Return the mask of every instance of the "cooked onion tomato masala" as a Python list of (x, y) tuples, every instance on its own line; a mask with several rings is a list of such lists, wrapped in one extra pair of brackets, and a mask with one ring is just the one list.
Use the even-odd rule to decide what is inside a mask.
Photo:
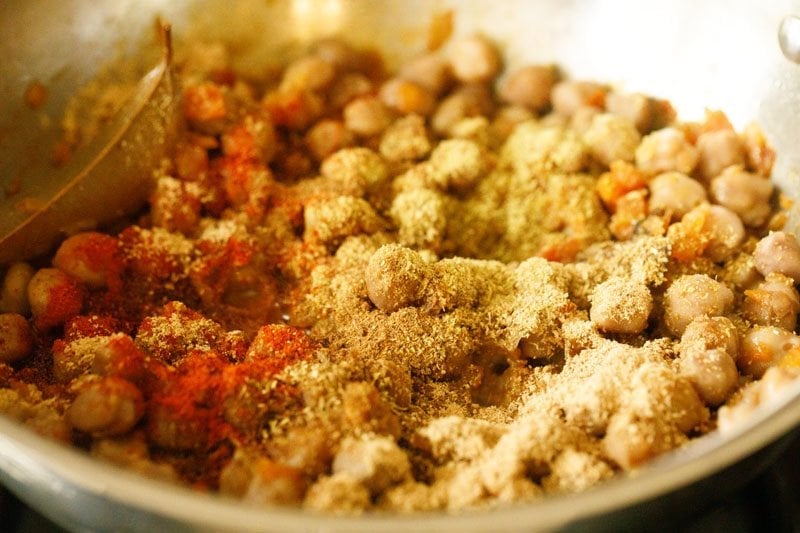
[(234, 70), (223, 45), (199, 42), (177, 59), (184, 129), (171, 157), (157, 169), (148, 208), (122, 227), (71, 234), (50, 257), (5, 267), (0, 300), (0, 411), (43, 435), (144, 475), (256, 503), (290, 505), (321, 512), (464, 510), (584, 490), (713, 431), (728, 431), (798, 375), (800, 344), (797, 328), (800, 243), (785, 227), (789, 203), (769, 181), (774, 155), (757, 125), (736, 130), (722, 111), (709, 111), (700, 122), (681, 121), (667, 100), (617, 90), (600, 82), (571, 80), (554, 64), (505, 69), (496, 44), (478, 34), (461, 36), (389, 72), (378, 53), (331, 39), (318, 42), (282, 69), (255, 81)]

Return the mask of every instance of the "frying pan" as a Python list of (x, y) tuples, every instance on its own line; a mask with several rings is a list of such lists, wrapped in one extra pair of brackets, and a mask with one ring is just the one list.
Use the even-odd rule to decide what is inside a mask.
[[(701, 118), (704, 108), (724, 109), (737, 128), (756, 118), (779, 155), (772, 177), (790, 196), (799, 191), (800, 147), (800, 68), (785, 59), (778, 48), (777, 29), (784, 16), (800, 12), (800, 2), (727, 0), (686, 1), (558, 0), (455, 1), (393, 0), (256, 0), (249, 2), (122, 0), (100, 3), (88, 0), (42, 1), (4, 0), (0, 5), (0, 178), (3, 186), (19, 175), (34, 181), (46, 175), (49, 149), (59, 132), (47, 123), (62, 113), (68, 98), (109, 60), (134, 49), (151, 30), (156, 14), (173, 23), (177, 45), (192, 31), (226, 41), (236, 53), (239, 68), (253, 73), (286, 59), (314, 38), (340, 33), (357, 44), (370, 44), (387, 51), (390, 62), (399, 62), (424, 49), (426, 24), (436, 12), (454, 9), (456, 33), (482, 31), (502, 45), (510, 67), (527, 62), (557, 62), (571, 77), (604, 80), (626, 91), (640, 91), (671, 100), (683, 118)], [(783, 400), (764, 407), (729, 435), (709, 434), (635, 472), (580, 494), (550, 497), (538, 503), (464, 514), (377, 515), (355, 518), (321, 517), (290, 509), (255, 507), (147, 479), (93, 460), (79, 452), (47, 441), (0, 416), (0, 482), (56, 523), (73, 530), (228, 531), (519, 531), (562, 528), (579, 530), (647, 526), (699, 502), (709, 501), (748, 480), (784, 448), (800, 421), (800, 383), (792, 385)], [(34, 111), (23, 106), (22, 95), (32, 80), (40, 80), (49, 90), (45, 107)]]

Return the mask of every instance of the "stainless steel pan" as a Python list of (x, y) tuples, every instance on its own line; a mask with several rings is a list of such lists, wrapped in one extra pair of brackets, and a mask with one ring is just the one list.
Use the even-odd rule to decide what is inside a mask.
[[(5, 0), (0, 6), (0, 174), (3, 184), (17, 175), (34, 176), (44, 171), (55, 129), (42, 127), (42, 112), (58, 118), (69, 95), (124, 45), (133, 47), (151, 27), (155, 13), (172, 22), (179, 40), (192, 27), (233, 44), (245, 69), (282, 59), (303, 43), (334, 32), (388, 50), (397, 61), (422, 49), (425, 26), (433, 12), (454, 8), (457, 32), (483, 31), (503, 44), (511, 66), (529, 61), (555, 61), (574, 77), (609, 81), (621, 87), (671, 99), (683, 117), (700, 117), (705, 107), (725, 110), (738, 127), (755, 117), (780, 155), (772, 176), (790, 195), (799, 191), (800, 147), (800, 68), (781, 56), (776, 31), (783, 16), (800, 12), (800, 1), (721, 1), (626, 2), (622, 0), (546, 1), (298, 0), (240, 2), (128, 0), (101, 3), (85, 0), (55, 2)], [(0, 481), (54, 521), (74, 530), (347, 531), (516, 530), (631, 526), (644, 519), (657, 519), (692, 500), (707, 499), (745, 480), (778, 450), (800, 421), (800, 382), (787, 392), (787, 402), (766, 407), (731, 436), (710, 435), (658, 460), (632, 477), (618, 479), (583, 494), (545, 499), (540, 503), (465, 515), (372, 516), (354, 519), (317, 517), (293, 510), (256, 508), (152, 481), (92, 460), (77, 452), (46, 441), (0, 417)], [(44, 111), (31, 111), (22, 105), (23, 90), (33, 78), (47, 85), (51, 94)]]

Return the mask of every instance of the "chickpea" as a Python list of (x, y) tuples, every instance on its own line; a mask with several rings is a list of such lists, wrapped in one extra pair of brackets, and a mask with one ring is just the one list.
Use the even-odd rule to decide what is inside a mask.
[(431, 118), (431, 127), (433, 131), (442, 136), (449, 136), (453, 126), (466, 118), (490, 114), (492, 109), (492, 100), (488, 89), (483, 84), (470, 84), (457, 88), (439, 103)]
[(2, 313), (0, 316), (0, 364), (9, 364), (27, 357), (31, 352), (33, 348), (33, 339), (29, 324), (23, 316), (15, 313)]
[(652, 297), (648, 288), (643, 282), (617, 277), (613, 277), (597, 286), (592, 295), (591, 302), (590, 316), (591, 320), (600, 330), (615, 333), (628, 333), (633, 334), (641, 332), (647, 325), (649, 315), (652, 309)]
[[(172, 232), (191, 233), (197, 226), (200, 220), (201, 203), (199, 195), (201, 191), (194, 182), (184, 182), (168, 176), (158, 178), (151, 202), (151, 215), (155, 225)], [(236, 197), (230, 192), (232, 183), (239, 184), (229, 173), (226, 177), (226, 189), (233, 201)]]
[(526, 108), (518, 106), (507, 106), (499, 109), (494, 118), (490, 127), (493, 134), (499, 142), (505, 141), (518, 124), (533, 119), (534, 115)]
[(588, 146), (593, 157), (602, 164), (606, 166), (617, 160), (632, 162), (641, 139), (639, 132), (631, 121), (624, 117), (607, 113), (600, 113), (593, 117), (589, 127), (584, 134), (583, 139)]
[(770, 201), (774, 188), (772, 183), (766, 178), (746, 172), (738, 167), (732, 167), (727, 169), (711, 181), (710, 190), (712, 197), (715, 201), (739, 215), (745, 225), (758, 228), (766, 222), (771, 212)]
[(740, 345), (738, 331), (733, 323), (729, 318), (720, 316), (713, 317), (705, 316), (699, 316), (690, 322), (681, 337), (680, 352), (685, 358), (692, 351), (704, 351), (714, 349), (721, 349), (734, 359), (738, 357), (740, 349)]
[(311, 153), (317, 161), (322, 161), (340, 149), (353, 143), (353, 136), (341, 121), (329, 119), (325, 119), (318, 122), (306, 133), (305, 142)]
[(338, 70), (342, 71), (357, 70), (361, 69), (364, 65), (364, 57), (360, 52), (342, 40), (334, 37), (322, 39), (314, 44), (312, 51), (315, 56), (320, 58), (332, 65)]
[(190, 126), (199, 131), (211, 134), (217, 134), (222, 131), (232, 111), (230, 97), (227, 90), (220, 85), (210, 82), (186, 86), (183, 91), (183, 114)]
[(84, 296), (84, 289), (75, 278), (56, 268), (43, 268), (36, 272), (27, 287), (28, 298), (36, 327), (46, 329), (61, 325), (69, 319), (79, 314), (83, 306)]
[(309, 489), (304, 500), (304, 508), (312, 511), (348, 515), (356, 514), (368, 508), (371, 504), (371, 497), (369, 491), (357, 480), (347, 474), (320, 477)]
[(718, 175), (725, 169), (733, 165), (745, 165), (745, 156), (743, 144), (735, 132), (727, 129), (703, 133), (699, 136), (696, 143), (699, 155), (698, 168), (698, 175), (707, 182)]
[(405, 116), (394, 121), (383, 134), (380, 141), (379, 150), (382, 156), (390, 161), (396, 162), (406, 160), (417, 160), (428, 155), (432, 147), (424, 121), (421, 116), (413, 114)]
[(776, 272), (792, 278), (796, 284), (800, 279), (800, 244), (794, 234), (777, 231), (771, 233), (759, 241), (753, 254), (755, 265), (759, 272), (765, 276), (771, 273)]
[(331, 84), (335, 76), (335, 69), (333, 64), (322, 57), (315, 55), (310, 55), (296, 60), (288, 65), (284, 71), (281, 86), (281, 90), (296, 90), (319, 91), (324, 89)]
[(675, 280), (665, 292), (663, 301), (666, 326), (676, 336), (682, 335), (689, 323), (697, 317), (702, 315), (713, 316), (723, 315), (733, 302), (733, 292), (725, 285), (704, 274), (693, 274), (691, 275), (684, 275)]
[(458, 80), (464, 82), (486, 82), (495, 77), (500, 68), (500, 58), (496, 48), (488, 39), (480, 35), (470, 35), (462, 38), (452, 43), (448, 57), (453, 73)]
[[(602, 110), (592, 106), (583, 106), (575, 110), (568, 120), (568, 126), (576, 133), (582, 136), (590, 129), (595, 118), (596, 117), (603, 114)], [(564, 120), (561, 115), (550, 115), (555, 118), (551, 119), (548, 118), (543, 120), (552, 120), (553, 123), (557, 124), (559, 120)], [(607, 139), (597, 138), (596, 142), (601, 143)], [(609, 139), (610, 143), (615, 140)]]
[(66, 412), (66, 419), (73, 428), (91, 434), (96, 437), (120, 435), (127, 433), (137, 424), (144, 414), (144, 402), (142, 394), (136, 386), (126, 380), (115, 377), (106, 377), (89, 383), (79, 393)]
[(744, 225), (738, 215), (725, 207), (716, 205), (701, 206), (705, 213), (702, 230), (707, 239), (707, 244), (704, 252), (712, 261), (719, 262), (725, 261), (733, 255), (744, 240), (746, 236)]
[(651, 418), (641, 418), (631, 411), (626, 409), (615, 414), (610, 421), (602, 443), (605, 454), (625, 470), (632, 470), (659, 454), (675, 447), (685, 439), (674, 427)]
[(637, 369), (631, 377), (631, 392), (625, 407), (632, 409), (635, 413), (644, 418), (652, 417), (660, 423), (672, 426), (684, 434), (697, 427), (708, 418), (709, 414), (691, 382), (670, 367), (662, 363), (645, 363)]
[(119, 276), (123, 267), (120, 255), (118, 240), (114, 237), (96, 232), (84, 232), (72, 236), (63, 241), (52, 260), (54, 266), (72, 276), (90, 287), (97, 288), (107, 287), (110, 280)]
[(18, 262), (10, 265), (5, 275), (0, 293), (0, 312), (16, 313), (22, 315), (26, 315), (31, 312), (27, 294), (27, 287), (35, 271), (29, 264), (22, 262)]
[(433, 112), (435, 104), (435, 99), (432, 93), (426, 88), (412, 81), (399, 78), (393, 78), (384, 83), (381, 87), (379, 93), (380, 100), (388, 107), (402, 114), (415, 114), (426, 116)]
[(591, 107), (602, 109), (604, 105), (606, 90), (602, 85), (593, 82), (581, 81), (561, 81), (553, 87), (551, 95), (551, 100), (554, 111), (559, 114), (565, 116), (570, 117), (579, 109), (583, 107)]
[(270, 119), (262, 114), (248, 114), (238, 123), (223, 133), (221, 139), (221, 147), (224, 155), (237, 158), (254, 159), (266, 164), (273, 159), (278, 147), (275, 130)]
[(794, 286), (793, 280), (778, 273), (770, 273), (765, 281), (759, 284), (756, 288), (745, 291), (745, 298), (742, 304), (742, 316), (754, 324), (769, 326), (775, 326), (792, 332), (797, 324), (797, 314), (800, 309), (800, 296)]
[(381, 246), (370, 258), (365, 274), (368, 296), (375, 306), (386, 312), (392, 312), (415, 303), (421, 299), (427, 274), (427, 267), (417, 252), (396, 244)]
[(739, 376), (734, 359), (723, 349), (690, 350), (680, 359), (680, 371), (690, 381), (701, 398), (708, 405), (717, 406), (724, 402), (737, 385)]
[(265, 458), (259, 458), (252, 466), (252, 476), (243, 498), (244, 501), (260, 504), (296, 505), (302, 501), (306, 490), (306, 484), (301, 471)]
[(668, 127), (653, 132), (643, 138), (635, 153), (636, 166), (645, 173), (651, 175), (672, 171), (677, 171), (687, 175), (691, 173), (698, 161), (698, 154), (696, 149), (686, 138), (685, 134), (679, 129)]
[(403, 192), (395, 196), (391, 206), (390, 213), (398, 229), (398, 236), (400, 241), (407, 246), (438, 250), (444, 238), (447, 222), (447, 215), (443, 197), (439, 192), (425, 188), (419, 188)]
[(320, 431), (318, 427), (304, 426), (295, 426), (286, 430), (285, 436), (272, 439), (269, 445), (269, 454), (272, 459), (277, 461), (281, 464), (298, 470), (310, 477), (315, 477), (323, 474), (330, 470), (333, 455), (333, 451), (330, 436), (324, 431)]
[(607, 94), (605, 101), (607, 112), (624, 117), (630, 120), (635, 126), (639, 132), (643, 134), (650, 131), (654, 116), (653, 103), (652, 99), (645, 95), (641, 94), (625, 94), (611, 91)]
[(461, 139), (448, 139), (439, 143), (432, 152), (429, 160), (438, 178), (446, 188), (459, 190), (471, 189), (484, 174), (488, 167), (486, 157), (479, 145), (472, 141)]
[(182, 417), (179, 413), (163, 405), (152, 405), (147, 409), (146, 426), (146, 433), (149, 443), (163, 449), (178, 451), (202, 450), (207, 444), (208, 438), (208, 428), (201, 422), (195, 419)]
[(363, 199), (349, 196), (339, 196), (332, 198), (316, 200), (308, 203), (303, 212), (305, 229), (304, 238), (308, 241), (313, 241), (328, 244), (340, 244), (343, 239), (349, 236), (364, 233), (371, 234), (379, 230), (383, 224), (370, 203)]
[(388, 180), (389, 175), (387, 166), (379, 155), (370, 149), (363, 147), (343, 148), (331, 155), (322, 162), (320, 169), (323, 176), (334, 183), (336, 187), (344, 193), (348, 193), (354, 196), (362, 196), (376, 191)]
[(675, 171), (660, 174), (653, 178), (648, 185), (650, 191), (649, 204), (650, 211), (654, 213), (672, 213), (672, 219), (679, 219), (692, 209), (705, 202), (707, 198), (705, 189), (701, 183), (686, 175)]
[(490, 125), (488, 119), (482, 116), (468, 117), (461, 120), (454, 124), (450, 129), (450, 134), (453, 139), (462, 139), (471, 141), (482, 147), (487, 147), (490, 143)]
[(513, 72), (503, 80), (498, 89), (499, 97), (509, 103), (527, 108), (535, 112), (540, 112), (546, 109), (550, 104), (550, 95), (554, 85), (558, 80), (558, 72), (554, 65), (531, 65), (519, 69)]
[(179, 142), (176, 146), (173, 158), (177, 177), (184, 181), (196, 181), (202, 178), (208, 170), (209, 162), (208, 153), (205, 148), (194, 143), (186, 142)]
[(344, 108), (350, 102), (358, 97), (367, 96), (374, 92), (374, 86), (371, 80), (364, 75), (359, 73), (350, 73), (339, 77), (332, 87), (328, 92), (328, 102), (331, 107), (336, 110)]
[(393, 438), (385, 436), (366, 436), (359, 439), (347, 438), (342, 442), (333, 462), (333, 474), (348, 474), (369, 489), (371, 493), (376, 494), (406, 479), (410, 474), (410, 465), (407, 455), (396, 443)]
[(772, 326), (755, 326), (744, 336), (742, 344), (742, 351), (736, 362), (739, 369), (745, 374), (751, 375), (756, 378), (760, 378), (766, 370), (777, 362), (790, 350), (800, 346), (800, 337), (787, 330)]
[(364, 96), (353, 100), (344, 108), (343, 113), (345, 124), (348, 129), (356, 134), (364, 137), (368, 137), (380, 134), (388, 127), (392, 120), (392, 114), (388, 108), (379, 98), (372, 96)]
[(452, 72), (447, 61), (435, 54), (425, 54), (404, 64), (399, 71), (399, 77), (414, 82), (430, 91), (435, 96), (439, 96), (449, 87), (452, 81)]

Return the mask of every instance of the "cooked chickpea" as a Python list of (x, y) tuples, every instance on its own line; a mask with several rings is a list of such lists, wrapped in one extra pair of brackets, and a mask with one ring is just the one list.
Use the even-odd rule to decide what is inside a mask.
[(743, 165), (745, 161), (744, 147), (738, 135), (733, 130), (726, 129), (702, 133), (697, 139), (696, 146), (698, 150), (699, 158), (697, 170), (701, 178), (708, 181), (720, 174), (725, 169), (733, 165)]
[(0, 293), (0, 312), (15, 313), (22, 315), (27, 315), (30, 311), (30, 307), (27, 294), (27, 290), (28, 284), (33, 276), (35, 271), (29, 264), (22, 262), (18, 262), (10, 265), (5, 275)]
[(771, 181), (761, 176), (744, 171), (738, 167), (730, 167), (711, 181), (710, 190), (713, 199), (718, 203), (728, 208), (737, 214), (746, 226), (757, 227), (763, 225), (767, 220), (771, 212), (770, 201), (774, 187)]
[(554, 65), (532, 65), (518, 69), (506, 77), (500, 84), (498, 90), (500, 98), (509, 103), (527, 108), (535, 112), (541, 112), (550, 105), (550, 95), (554, 85), (558, 80), (558, 72)]
[(317, 161), (321, 161), (342, 148), (351, 144), (354, 140), (352, 134), (341, 121), (329, 119), (325, 119), (316, 123), (306, 134), (305, 139), (306, 145), (311, 153)]
[(14, 313), (4, 313), (0, 315), (0, 364), (4, 363), (9, 364), (27, 357), (31, 352), (33, 348), (33, 339), (29, 325), (26, 319), (21, 315)]
[(702, 230), (707, 239), (707, 243), (704, 254), (713, 261), (720, 262), (726, 260), (732, 256), (746, 237), (746, 232), (741, 220), (736, 213), (722, 206), (714, 205), (704, 205), (697, 208), (704, 210), (704, 218)]
[(337, 78), (332, 87), (328, 93), (328, 102), (332, 109), (338, 110), (343, 108), (350, 102), (358, 97), (371, 95), (374, 91), (374, 86), (372, 81), (364, 75), (359, 73), (348, 73)]
[(739, 376), (734, 359), (723, 349), (712, 349), (704, 350), (696, 349), (682, 355), (680, 362), (681, 373), (690, 381), (704, 402), (709, 405), (716, 406), (724, 402), (737, 385)]
[(647, 326), (648, 318), (652, 309), (652, 296), (647, 286), (642, 282), (618, 277), (614, 277), (598, 285), (592, 294), (590, 314), (591, 321), (601, 330), (616, 333), (626, 333), (633, 334), (641, 332)]
[(366, 147), (343, 148), (331, 155), (322, 162), (320, 169), (323, 176), (334, 183), (344, 193), (348, 193), (354, 196), (362, 196), (376, 191), (386, 182), (389, 176), (387, 165), (378, 154)]
[(374, 494), (402, 481), (410, 475), (410, 464), (406, 455), (391, 437), (383, 436), (366, 436), (359, 439), (349, 438), (343, 441), (333, 461), (333, 470), (334, 474), (346, 473), (358, 480)]
[(526, 108), (519, 106), (507, 106), (499, 109), (495, 115), (490, 127), (493, 134), (499, 142), (505, 141), (518, 124), (533, 119), (534, 115)]
[(394, 162), (406, 160), (414, 160), (422, 158), (429, 154), (432, 147), (424, 121), (419, 115), (413, 114), (396, 119), (384, 132), (380, 141), (379, 150), (382, 156), (388, 160)]
[(619, 93), (612, 91), (607, 94), (605, 101), (607, 112), (624, 117), (628, 119), (635, 125), (639, 132), (643, 134), (650, 131), (654, 116), (653, 104), (653, 100), (645, 95), (636, 93), (630, 94)]
[(392, 120), (392, 114), (388, 108), (379, 98), (372, 96), (364, 96), (353, 100), (344, 108), (343, 113), (345, 125), (351, 131), (360, 136), (368, 137), (380, 134), (388, 127)]
[(368, 296), (375, 306), (386, 312), (392, 312), (404, 307), (412, 305), (421, 299), (427, 273), (427, 267), (417, 252), (396, 244), (381, 246), (370, 258), (365, 274)]
[(704, 351), (714, 349), (721, 349), (734, 359), (738, 357), (740, 349), (740, 345), (738, 331), (733, 323), (729, 318), (720, 316), (713, 317), (705, 316), (699, 316), (690, 322), (684, 331), (681, 337), (680, 352), (683, 357), (694, 351)]
[(137, 424), (144, 414), (144, 401), (141, 391), (133, 384), (123, 379), (115, 377), (106, 377), (90, 383), (81, 390), (66, 412), (66, 419), (73, 428), (91, 434), (95, 437), (121, 435), (127, 433)]
[[(603, 113), (602, 110), (591, 106), (582, 106), (576, 110), (568, 119), (568, 125), (573, 131), (582, 136), (590, 129), (595, 118)], [(564, 118), (559, 115), (550, 115), (556, 117), (552, 119), (548, 118), (542, 121), (553, 121), (554, 125)]]
[(437, 191), (424, 188), (419, 188), (399, 193), (393, 200), (390, 213), (395, 223), (398, 227), (398, 235), (400, 242), (408, 246), (438, 250), (444, 237), (447, 223), (447, 214), (442, 194)]
[(208, 428), (201, 423), (181, 416), (173, 410), (163, 405), (148, 406), (146, 420), (146, 433), (149, 443), (161, 448), (168, 450), (185, 451), (203, 449), (208, 440)]
[(698, 161), (697, 149), (687, 140), (685, 134), (679, 129), (668, 127), (653, 132), (643, 138), (635, 153), (635, 159), (637, 167), (647, 174), (652, 175), (670, 171), (677, 171), (687, 175), (691, 173)]
[(589, 127), (582, 137), (588, 146), (593, 157), (602, 164), (607, 166), (618, 160), (632, 162), (641, 138), (639, 132), (631, 121), (624, 117), (607, 113), (600, 113), (593, 117)]
[(321, 58), (332, 65), (337, 69), (341, 71), (357, 70), (363, 67), (364, 59), (361, 53), (342, 40), (334, 37), (322, 39), (314, 44), (312, 51), (315, 56)]
[(36, 326), (45, 329), (61, 325), (67, 320), (80, 313), (83, 306), (84, 296), (84, 289), (75, 278), (56, 268), (44, 268), (37, 271), (31, 279), (27, 288), (28, 298)]
[(306, 484), (301, 471), (265, 458), (259, 458), (252, 466), (252, 476), (243, 497), (244, 501), (260, 504), (266, 504), (295, 505), (301, 502), (306, 490)]
[(384, 83), (381, 87), (379, 93), (380, 100), (389, 108), (394, 110), (402, 114), (416, 114), (425, 116), (430, 114), (434, 109), (435, 103), (435, 99), (432, 93), (426, 88), (412, 81), (399, 78), (393, 78)]
[(281, 83), (282, 90), (296, 90), (319, 91), (330, 85), (335, 76), (335, 69), (333, 64), (322, 57), (318, 55), (310, 55), (296, 60), (288, 65), (285, 69)]
[(442, 136), (449, 136), (453, 126), (466, 118), (489, 114), (492, 108), (491, 96), (484, 85), (476, 84), (470, 84), (458, 88), (451, 93), (438, 104), (431, 119), (431, 127), (433, 131)]
[(739, 369), (745, 374), (751, 375), (756, 378), (760, 378), (768, 368), (774, 365), (790, 350), (800, 346), (800, 337), (789, 331), (774, 326), (755, 326), (743, 338), (741, 354), (736, 362)]
[(346, 473), (332, 476), (322, 476), (309, 488), (303, 504), (304, 508), (318, 512), (349, 515), (360, 513), (371, 505), (371, 496), (368, 490), (356, 479)]
[(52, 261), (54, 266), (79, 280), (90, 287), (98, 288), (107, 287), (110, 280), (119, 275), (122, 269), (122, 262), (119, 250), (119, 243), (115, 237), (95, 232), (84, 232), (72, 236), (63, 241)]
[(626, 409), (615, 414), (611, 419), (602, 442), (603, 448), (608, 457), (625, 470), (633, 469), (659, 454), (673, 448), (682, 442), (681, 434), (674, 427), (651, 418), (640, 418), (630, 410)]
[(346, 237), (363, 233), (372, 234), (382, 228), (382, 222), (370, 203), (363, 199), (350, 196), (340, 196), (332, 198), (322, 199), (309, 202), (303, 212), (305, 229), (304, 238), (308, 241), (337, 245)]
[(684, 275), (675, 280), (665, 292), (663, 301), (665, 321), (668, 329), (676, 336), (681, 335), (692, 320), (701, 315), (714, 316), (723, 315), (733, 302), (733, 292), (725, 285), (704, 274), (693, 274), (691, 275)]
[(693, 208), (703, 203), (708, 199), (705, 189), (701, 183), (682, 173), (674, 171), (670, 171), (657, 175), (648, 184), (650, 192), (649, 203), (649, 210), (654, 213), (672, 213), (672, 219), (678, 219), (682, 217)]
[(755, 265), (759, 272), (765, 276), (776, 272), (792, 278), (796, 284), (800, 279), (800, 244), (794, 234), (777, 231), (771, 233), (759, 241), (753, 254)]
[(333, 448), (330, 435), (320, 431), (316, 427), (304, 426), (297, 426), (287, 429), (284, 437), (275, 439), (270, 443), (269, 450), (270, 457), (284, 465), (298, 470), (307, 476), (314, 477), (321, 475), (330, 470), (331, 463), (333, 456)]
[(434, 95), (439, 96), (449, 87), (452, 81), (452, 74), (449, 63), (440, 56), (436, 54), (426, 54), (413, 59), (402, 66), (399, 72), (399, 77), (408, 80), (412, 81), (424, 87)]
[(463, 82), (486, 82), (493, 78), (498, 73), (500, 66), (500, 59), (497, 49), (488, 39), (480, 35), (472, 35), (461, 38), (451, 44), (448, 57), (452, 70), (456, 78)]
[(593, 82), (581, 81), (561, 81), (554, 86), (551, 95), (551, 100), (554, 111), (559, 114), (567, 117), (571, 116), (579, 109), (587, 106), (602, 109), (604, 105), (606, 90), (602, 85)]
[(660, 363), (645, 363), (637, 369), (630, 379), (631, 393), (625, 405), (643, 418), (652, 417), (660, 424), (672, 426), (682, 433), (688, 433), (709, 418), (709, 413), (690, 381), (671, 367)]
[(488, 167), (488, 163), (482, 149), (475, 142), (463, 139), (448, 139), (439, 143), (432, 152), (429, 160), (439, 180), (444, 187), (459, 190), (470, 189), (481, 178)]
[(800, 309), (800, 296), (794, 286), (793, 280), (779, 273), (770, 273), (765, 281), (759, 284), (756, 288), (745, 291), (745, 297), (741, 309), (743, 317), (754, 324), (779, 327), (793, 332), (797, 324), (797, 314)]
[(239, 122), (224, 133), (221, 138), (221, 146), (223, 154), (231, 157), (257, 160), (263, 163), (269, 163), (275, 155), (278, 147), (278, 143), (275, 130), (269, 118), (263, 114), (254, 113), (247, 115)]

